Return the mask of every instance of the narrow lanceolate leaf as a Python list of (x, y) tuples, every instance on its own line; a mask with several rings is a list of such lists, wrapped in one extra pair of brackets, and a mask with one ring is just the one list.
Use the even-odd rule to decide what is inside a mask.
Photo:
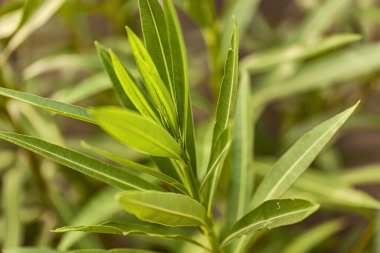
[(224, 74), (219, 94), (216, 111), (216, 120), (214, 128), (213, 137), (213, 144), (217, 140), (219, 136), (232, 120), (234, 115), (236, 98), (238, 81), (238, 31), (236, 25), (234, 26), (231, 42), (231, 47), (228, 52), (227, 58), (225, 63)]
[(7, 141), (15, 144), (45, 157), (58, 163), (71, 168), (77, 171), (99, 180), (115, 187), (126, 190), (135, 189), (141, 190), (156, 189), (157, 187), (138, 177), (118, 168), (101, 162), (93, 158), (73, 150), (58, 146), (34, 137), (6, 132), (0, 132), (0, 138)]
[(167, 24), (168, 40), (170, 47), (170, 62), (173, 66), (170, 66), (171, 72), (172, 85), (175, 91), (179, 122), (180, 122), (182, 132), (185, 133), (187, 126), (187, 118), (188, 110), (192, 110), (189, 107), (189, 94), (187, 66), (187, 60), (186, 49), (181, 30), (180, 24), (177, 17), (173, 3), (169, 0), (164, 0), (163, 3), (165, 14), (166, 22)]
[(204, 248), (206, 247), (196, 241), (192, 240), (189, 236), (184, 235), (183, 232), (176, 229), (167, 227), (154, 225), (136, 224), (124, 224), (112, 222), (108, 222), (99, 225), (77, 226), (69, 226), (63, 227), (53, 230), (53, 232), (60, 232), (79, 231), (95, 233), (116, 234), (126, 236), (134, 234), (137, 235), (152, 237), (178, 240), (191, 243)]
[(247, 214), (236, 223), (231, 230), (223, 240), (221, 244), (223, 246), (244, 235), (250, 234), (258, 230), (265, 228), (271, 229), (276, 227), (293, 224), (301, 221), (313, 213), (318, 209), (319, 205), (305, 200), (297, 199), (284, 199), (280, 200), (268, 200), (252, 211)]
[[(96, 193), (89, 201), (85, 203), (83, 208), (82, 208), (76, 213), (75, 217), (71, 219), (69, 225), (73, 226), (77, 225), (81, 225), (87, 223), (96, 223), (103, 222), (108, 219), (109, 219), (118, 212), (120, 211), (120, 208), (116, 202), (113, 197), (119, 190), (109, 187), (111, 188), (106, 188)], [(85, 234), (77, 233), (65, 233), (62, 237), (57, 247), (57, 249), (64, 251), (68, 250), (70, 248), (77, 242), (85, 236)], [(93, 211), (96, 210), (96, 212)]]
[(143, 115), (154, 120), (155, 122), (159, 122), (159, 118), (157, 117), (156, 112), (149, 101), (146, 98), (146, 96), (129, 73), (128, 72), (120, 61), (114, 53), (111, 50), (110, 53), (113, 67), (117, 77), (119, 80), (125, 93), (126, 93), (130, 100), (139, 112)]
[(182, 157), (182, 151), (180, 146), (166, 130), (152, 120), (146, 118), (135, 112), (125, 109), (125, 110), (115, 107), (104, 107), (102, 108), (94, 109), (93, 112), (98, 121), (100, 126), (107, 132), (114, 137), (132, 148), (144, 153), (155, 156), (169, 157), (179, 159)]
[(315, 158), (353, 112), (359, 103), (324, 122), (305, 134), (277, 161), (272, 170), (268, 173), (260, 184), (251, 203), (250, 208), (256, 207), (268, 199), (279, 198), (297, 179), (309, 166)]
[(195, 142), (192, 109), (190, 99), (187, 68), (188, 70), (186, 48), (181, 30), (180, 23), (176, 14), (172, 1), (168, 0), (164, 0), (163, 3), (168, 29), (171, 58), (173, 69), (172, 73), (173, 77), (173, 85), (175, 92), (178, 115), (178, 119), (181, 127), (183, 137), (185, 138), (186, 149), (189, 156), (192, 167), (193, 173), (196, 177), (197, 168), (196, 167)]
[(253, 178), (249, 170), (252, 159), (252, 135), (253, 127), (250, 118), (250, 82), (248, 72), (242, 73), (237, 101), (237, 106), (233, 129), (233, 137), (231, 149), (231, 157), (230, 170), (231, 176), (229, 188), (229, 196), (227, 202), (227, 208), (228, 222), (233, 223), (242, 217), (244, 213), (250, 193), (251, 186), (253, 183)]
[(139, 0), (140, 14), (142, 29), (144, 37), (146, 47), (149, 54), (152, 58), (160, 76), (166, 86), (171, 92), (172, 96), (175, 97), (175, 91), (172, 83), (173, 81), (173, 65), (171, 59), (171, 55), (168, 34), (167, 26), (166, 22), (165, 15), (160, 4), (158, 0)]
[(0, 95), (19, 100), (27, 103), (44, 109), (49, 110), (62, 115), (73, 118), (92, 123), (96, 123), (95, 118), (91, 115), (89, 113), (87, 109), (79, 106), (64, 103), (52, 100), (31, 94), (17, 91), (0, 87)]
[(113, 153), (107, 151), (97, 147), (92, 146), (84, 142), (82, 142), (82, 146), (102, 156), (117, 162), (122, 165), (134, 170), (144, 173), (148, 174), (166, 183), (175, 188), (181, 192), (187, 195), (187, 191), (185, 187), (175, 179), (161, 172), (156, 169), (140, 164)]
[(125, 93), (121, 84), (120, 83), (118, 78), (113, 67), (111, 57), (107, 49), (102, 45), (98, 42), (95, 42), (95, 44), (97, 51), (98, 56), (104, 68), (112, 82), (113, 88), (119, 100), (122, 105), (123, 106), (130, 109), (134, 109), (133, 103), (131, 102), (129, 98)]
[(200, 226), (205, 225), (205, 221), (206, 213), (204, 207), (197, 201), (187, 196), (174, 193), (151, 191), (142, 192), (140, 191), (130, 191), (126, 192), (122, 192), (116, 195), (116, 198), (123, 208), (126, 211), (134, 215), (141, 220), (168, 226)]
[(133, 51), (133, 54), (146, 88), (148, 92), (152, 99), (152, 101), (160, 116), (162, 121), (163, 125), (167, 125), (168, 128), (172, 128), (174, 131), (178, 131), (177, 120), (177, 112), (176, 107), (174, 103), (174, 99), (165, 85), (151, 57), (138, 37), (127, 27), (128, 36), (131, 47)]

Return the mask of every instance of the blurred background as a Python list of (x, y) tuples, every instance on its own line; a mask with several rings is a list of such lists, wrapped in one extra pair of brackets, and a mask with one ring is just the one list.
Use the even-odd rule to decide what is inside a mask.
[[(174, 0), (179, 14), (187, 47), (192, 104), (195, 113), (196, 134), (200, 147), (209, 147), (210, 120), (213, 116), (232, 24), (234, 15), (240, 29), (240, 70), (248, 75), (251, 82), (254, 143), (254, 171), (253, 186), (264, 175), (271, 163), (275, 160), (306, 131), (324, 120), (361, 100), (360, 107), (331, 144), (319, 156), (309, 171), (296, 183), (289, 196), (306, 196), (322, 204), (321, 210), (306, 221), (297, 225), (260, 233), (251, 243), (256, 252), (343, 252), (380, 252), (380, 215), (378, 211), (380, 196), (380, 55), (380, 2), (375, 0), (281, 0)], [(137, 74), (125, 31), (126, 24), (141, 35), (137, 0), (0, 0), (0, 86), (5, 87), (87, 107), (118, 104), (110, 81), (97, 56), (94, 41), (98, 41), (118, 54), (132, 73)], [(43, 246), (62, 249), (90, 247), (113, 248), (129, 245), (171, 252), (185, 245), (160, 240), (152, 241), (140, 237), (100, 236), (77, 233), (55, 234), (49, 230), (70, 224), (95, 223), (119, 218), (128, 220), (133, 218), (120, 213), (116, 204), (109, 201), (114, 191), (95, 181), (7, 143), (0, 141), (0, 186), (1, 190), (0, 241), (3, 248), (21, 246)], [(88, 152), (79, 142), (83, 141), (116, 152), (135, 161), (144, 162), (147, 157), (122, 146), (107, 137), (96, 127), (49, 113), (19, 102), (0, 98), (0, 129), (32, 135), (61, 145)], [(229, 192), (226, 180), (219, 202), (223, 203), (223, 193)], [(200, 148), (199, 163), (207, 155)], [(98, 203), (104, 203), (95, 209)]]

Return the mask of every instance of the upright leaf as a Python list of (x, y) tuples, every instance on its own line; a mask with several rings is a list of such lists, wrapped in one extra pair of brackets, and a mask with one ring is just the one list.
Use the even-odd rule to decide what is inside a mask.
[(234, 116), (237, 90), (238, 80), (238, 46), (239, 48), (238, 39), (238, 31), (236, 25), (235, 25), (233, 30), (231, 42), (231, 47), (228, 52), (227, 58), (225, 63), (224, 74), (220, 89), (219, 96), (217, 104), (216, 113), (216, 120), (214, 128), (213, 137), (213, 144), (217, 140), (222, 131), (227, 128), (228, 125), (232, 120)]
[(122, 206), (124, 210), (136, 216), (141, 220), (168, 226), (201, 226), (205, 225), (205, 220), (206, 216), (204, 207), (198, 202), (190, 197), (174, 193), (150, 191), (145, 192), (137, 191), (130, 191), (117, 194), (116, 198)]
[(168, 0), (164, 0), (163, 2), (168, 31), (172, 66), (173, 86), (175, 90), (177, 111), (178, 111), (178, 117), (187, 151), (189, 155), (194, 175), (197, 175), (196, 162), (194, 133), (192, 109), (190, 99), (187, 68), (188, 69), (186, 50), (186, 47), (183, 38), (179, 21), (172, 1)]
[(113, 67), (111, 57), (107, 49), (102, 45), (98, 42), (94, 42), (97, 50), (98, 56), (103, 65), (104, 68), (110, 78), (113, 85), (113, 88), (120, 102), (123, 106), (127, 108), (132, 109), (134, 108), (133, 104), (125, 93), (121, 84), (120, 83), (118, 78)]
[(253, 143), (252, 137), (253, 127), (250, 118), (250, 83), (248, 72), (243, 72), (241, 75), (239, 90), (237, 100), (237, 106), (233, 129), (233, 137), (231, 149), (230, 177), (229, 188), (229, 195), (227, 201), (227, 222), (231, 224), (239, 219), (244, 215), (250, 194), (250, 190), (252, 189), (253, 179), (249, 170), (252, 159), (252, 141)]
[(58, 163), (71, 168), (77, 171), (99, 180), (115, 187), (125, 190), (135, 189), (140, 190), (157, 189), (157, 187), (138, 177), (114, 166), (103, 163), (93, 158), (73, 150), (58, 146), (34, 137), (18, 134), (6, 132), (0, 132), (0, 138), (34, 152)]
[(319, 205), (302, 199), (280, 199), (276, 200), (268, 200), (252, 211), (247, 214), (236, 223), (228, 234), (223, 238), (221, 245), (224, 246), (236, 239), (244, 235), (250, 234), (258, 230), (265, 228), (271, 229), (276, 227), (293, 224), (301, 221), (316, 211), (319, 207)]
[(301, 137), (275, 164), (272, 170), (268, 173), (260, 184), (254, 196), (250, 205), (250, 209), (256, 207), (267, 200), (280, 197), (296, 180), (309, 166), (314, 159), (354, 111), (358, 104), (357, 104), (317, 126)]
[(166, 22), (165, 15), (160, 4), (158, 0), (139, 0), (140, 14), (142, 29), (144, 37), (146, 47), (149, 54), (152, 58), (160, 76), (166, 86), (170, 91), (174, 99), (175, 96), (175, 88), (173, 82), (173, 67), (171, 55), (169, 41), (168, 31)]
[(131, 47), (133, 51), (133, 54), (141, 75), (144, 81), (145, 86), (148, 92), (152, 99), (153, 103), (159, 114), (161, 118), (163, 125), (167, 126), (168, 129), (172, 128), (174, 132), (178, 131), (177, 120), (177, 110), (174, 101), (175, 97), (172, 96), (162, 80), (156, 67), (151, 57), (137, 36), (127, 27), (128, 36)]
[(102, 108), (94, 109), (93, 112), (98, 121), (100, 126), (107, 132), (114, 137), (130, 147), (147, 154), (155, 156), (171, 157), (172, 158), (181, 159), (182, 155), (182, 150), (179, 145), (167, 131), (153, 121), (142, 116), (132, 111), (120, 109), (116, 107), (104, 107)]
[(64, 103), (52, 100), (34, 95), (0, 87), (0, 95), (19, 100), (38, 107), (55, 112), (62, 115), (91, 123), (96, 123), (95, 118), (91, 115), (89, 113), (87, 109), (79, 106)]
[(149, 100), (146, 99), (146, 96), (128, 71), (127, 71), (123, 65), (114, 53), (111, 50), (110, 52), (113, 68), (119, 81), (125, 93), (136, 108), (143, 116), (153, 119), (155, 122), (159, 122), (159, 118), (157, 117), (156, 112), (152, 106)]

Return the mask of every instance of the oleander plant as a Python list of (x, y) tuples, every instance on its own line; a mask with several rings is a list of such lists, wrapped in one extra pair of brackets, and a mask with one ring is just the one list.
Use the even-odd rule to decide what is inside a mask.
[[(342, 170), (337, 147), (331, 143), (337, 133), (358, 127), (378, 128), (378, 117), (357, 110), (366, 104), (366, 96), (344, 98), (353, 90), (361, 88), (366, 95), (378, 81), (376, 73), (380, 68), (380, 46), (368, 38), (366, 42), (360, 42), (363, 36), (349, 25), (359, 21), (347, 14), (346, 29), (325, 33), (336, 18), (343, 17), (352, 2), (345, 0), (324, 1), (310, 5), (298, 3), (309, 14), (298, 29), (276, 46), (282, 31), (275, 34), (258, 8), (259, 1), (246, 0), (226, 1), (221, 15), (211, 0), (172, 1), (168, 0), (109, 1), (93, 4), (65, 0), (25, 1), (8, 4), (0, 10), (0, 24), (6, 24), (7, 30), (1, 27), (0, 82), (1, 107), (0, 142), (2, 212), (0, 219), (0, 239), (5, 253), (94, 253), (111, 252), (128, 253), (179, 252), (220, 253), (273, 252), (299, 253), (312, 252), (377, 252), (380, 248), (378, 221), (380, 201), (363, 190), (355, 188), (356, 184), (378, 183), (380, 168), (376, 165), (348, 171)], [(118, 25), (127, 19), (126, 38), (119, 38), (113, 42), (95, 42), (96, 53), (54, 55), (29, 63), (20, 76), (12, 65), (17, 48), (42, 25), (57, 14), (69, 28), (73, 17), (79, 19), (86, 8), (106, 13)], [(269, 129), (279, 129), (274, 120), (269, 127), (262, 118), (272, 114), (269, 108), (277, 108), (286, 118), (281, 126), (286, 132), (274, 145)], [(190, 55), (188, 38), (194, 43), (194, 35), (204, 42), (207, 53), (200, 55)], [(363, 19), (368, 15), (370, 20), (380, 9), (368, 1), (361, 6)], [(183, 33), (182, 22), (187, 17), (198, 29), (197, 35)], [(78, 28), (72, 28), (73, 44), (80, 50), (84, 36)], [(63, 72), (62, 81), (52, 80), (45, 72), (59, 69)], [(74, 87), (65, 85), (87, 72), (92, 74)], [(124, 9), (132, 13), (119, 20), (114, 14)], [(330, 84), (353, 83), (333, 92)], [(334, 105), (336, 113), (327, 112), (323, 102)], [(277, 149), (271, 157), (267, 150), (272, 144)], [(195, 87), (193, 83), (208, 83), (203, 87)], [(283, 102), (275, 102), (285, 97), (294, 97)], [(343, 242), (330, 241), (332, 237), (340, 238)], [(253, 28), (249, 26), (252, 20), (258, 24)], [(135, 13), (140, 17), (139, 22), (134, 19)], [(369, 31), (373, 24), (366, 21)], [(39, 80), (47, 85), (38, 87)], [(205, 57), (208, 71), (203, 67)], [(352, 220), (357, 226), (348, 226)], [(47, 80), (39, 77), (44, 73)]]

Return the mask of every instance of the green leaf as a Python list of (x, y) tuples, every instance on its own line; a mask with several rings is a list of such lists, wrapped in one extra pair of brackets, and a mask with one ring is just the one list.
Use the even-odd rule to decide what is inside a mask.
[(205, 220), (206, 216), (204, 207), (198, 202), (190, 197), (174, 193), (150, 191), (145, 192), (135, 191), (129, 191), (127, 192), (122, 192), (116, 195), (116, 198), (124, 209), (137, 217), (141, 220), (168, 226), (200, 226), (205, 225)]
[(332, 236), (343, 228), (343, 224), (342, 220), (332, 220), (308, 229), (302, 234), (294, 239), (290, 244), (286, 246), (283, 252), (286, 253), (306, 253), (311, 252), (312, 249), (322, 243), (326, 240), (332, 237)]
[(3, 249), (4, 253), (62, 253), (62, 252), (51, 249), (43, 248), (11, 248), (9, 249)]
[(192, 169), (195, 176), (197, 175), (195, 144), (192, 109), (190, 99), (187, 68), (188, 69), (186, 50), (186, 48), (181, 30), (180, 24), (173, 5), (172, 1), (168, 0), (164, 0), (163, 2), (166, 20), (168, 26), (169, 42), (170, 46), (171, 60), (173, 68), (173, 86), (175, 91), (178, 115), (178, 119), (180, 123), (182, 132), (185, 139), (186, 150), (189, 155)]
[(98, 56), (104, 68), (112, 82), (114, 91), (120, 102), (125, 108), (134, 109), (133, 103), (131, 102), (129, 98), (125, 93), (122, 86), (119, 81), (118, 77), (116, 75), (112, 62), (111, 57), (107, 49), (102, 45), (98, 42), (96, 40), (95, 44), (97, 51)]
[(353, 168), (344, 172), (341, 176), (340, 178), (345, 182), (352, 185), (367, 184), (378, 184), (380, 181), (380, 165), (378, 164), (371, 164), (373, 165), (368, 165), (360, 167)]
[(250, 204), (250, 208), (256, 207), (268, 199), (279, 198), (296, 180), (309, 166), (315, 158), (354, 111), (358, 104), (359, 103), (324, 122), (311, 130), (300, 138), (276, 163), (260, 184)]
[(153, 121), (142, 116), (132, 111), (120, 109), (116, 107), (104, 107), (102, 108), (94, 109), (93, 112), (98, 121), (100, 126), (107, 132), (118, 140), (134, 149), (147, 154), (155, 156), (169, 157), (179, 159), (182, 157), (182, 151), (179, 145), (167, 131)]
[(94, 178), (113, 186), (124, 190), (135, 189), (141, 190), (156, 189), (157, 187), (136, 176), (116, 167), (101, 162), (93, 158), (73, 150), (61, 147), (34, 137), (6, 132), (0, 132), (0, 138), (34, 152), (51, 160)]
[(22, 15), (22, 13), (20, 9), (17, 9), (4, 14), (3, 13), (0, 17), (0, 39), (3, 39), (8, 37), (12, 35), (16, 30), (21, 19)]
[[(77, 214), (69, 223), (71, 226), (80, 225), (86, 223), (95, 223), (102, 222), (107, 219), (108, 219), (120, 211), (120, 207), (117, 204), (113, 197), (118, 191), (117, 189), (113, 188), (105, 188), (107, 189), (101, 190), (92, 197)], [(65, 233), (62, 237), (57, 247), (57, 249), (64, 251), (68, 250), (71, 247), (85, 235), (80, 233)], [(93, 211), (96, 210), (96, 212)]]
[(162, 181), (167, 183), (181, 192), (187, 195), (187, 191), (185, 187), (175, 179), (155, 169), (135, 162), (113, 153), (107, 151), (97, 147), (92, 146), (84, 142), (81, 142), (82, 146), (102, 156), (117, 162), (122, 165), (126, 166), (128, 168), (148, 174)]
[(171, 54), (169, 42), (168, 32), (165, 15), (158, 0), (139, 0), (141, 24), (144, 37), (144, 41), (148, 52), (152, 59), (162, 80), (166, 86), (170, 91), (173, 98), (175, 97), (175, 89), (173, 85), (173, 64), (171, 60)]
[(224, 129), (226, 129), (229, 124), (233, 120), (235, 108), (238, 80), (238, 48), (239, 46), (238, 31), (235, 23), (232, 35), (231, 43), (231, 47), (228, 52), (227, 58), (225, 63), (224, 76), (221, 85), (217, 104), (216, 113), (216, 120), (214, 128), (213, 137), (213, 143), (215, 143)]
[(0, 67), (6, 62), (9, 57), (30, 35), (47, 22), (58, 10), (63, 4), (66, 0), (51, 0), (49, 1), (44, 1), (42, 5), (34, 12), (28, 20), (28, 22), (25, 22), (12, 37), (7, 44), (3, 50), (0, 56)]
[(88, 109), (78, 106), (64, 103), (52, 100), (34, 95), (13, 90), (0, 87), (0, 95), (19, 100), (38, 107), (55, 112), (62, 115), (95, 124), (96, 122), (94, 116), (90, 115)]
[(19, 168), (16, 167), (6, 172), (3, 177), (2, 193), (2, 197), (3, 215), (5, 219), (5, 235), (3, 243), (4, 248), (15, 247), (22, 245), (23, 237), (23, 226), (21, 218), (21, 215), (23, 196), (24, 195), (22, 191), (25, 172)]
[(159, 122), (159, 118), (157, 117), (156, 112), (152, 107), (151, 103), (146, 99), (146, 96), (137, 84), (135, 80), (132, 78), (131, 74), (127, 71), (123, 65), (114, 53), (110, 51), (113, 67), (117, 77), (125, 93), (138, 111), (144, 116), (151, 119), (156, 122)]
[(206, 248), (203, 245), (193, 240), (187, 235), (178, 230), (174, 230), (173, 228), (166, 227), (153, 225), (133, 224), (124, 224), (112, 222), (109, 222), (98, 225), (74, 226), (68, 226), (60, 228), (53, 230), (53, 232), (83, 231), (84, 232), (98, 233), (115, 234), (126, 236), (133, 234), (150, 237), (178, 240), (191, 243), (203, 248)]
[(173, 133), (174, 132), (178, 131), (177, 120), (177, 111), (173, 100), (175, 97), (170, 96), (170, 93), (162, 80), (156, 67), (151, 57), (137, 36), (127, 27), (128, 36), (131, 47), (133, 51), (133, 54), (141, 75), (144, 81), (145, 86), (148, 92), (152, 99), (153, 103), (161, 118), (162, 123), (168, 129), (172, 129)]
[(250, 166), (252, 162), (253, 144), (252, 132), (253, 128), (250, 109), (250, 99), (251, 95), (250, 86), (250, 78), (247, 72), (243, 72), (241, 75), (240, 83), (237, 100), (237, 106), (233, 129), (233, 137), (231, 149), (230, 177), (229, 190), (229, 195), (227, 201), (227, 222), (231, 224), (235, 222), (242, 217), (248, 203), (248, 198), (250, 197), (253, 181), (253, 177), (250, 171)]
[(189, 1), (184, 1), (185, 5), (184, 6), (187, 11), (194, 21), (203, 28), (210, 27), (214, 22), (216, 18), (216, 12), (215, 8), (214, 1), (210, 0), (193, 0)]
[(258, 230), (265, 228), (271, 229), (276, 227), (298, 223), (316, 211), (319, 207), (319, 205), (305, 200), (297, 199), (284, 199), (280, 200), (268, 200), (252, 211), (247, 214), (236, 223), (228, 234), (222, 241), (221, 245), (224, 246), (236, 239), (244, 235), (250, 234)]

